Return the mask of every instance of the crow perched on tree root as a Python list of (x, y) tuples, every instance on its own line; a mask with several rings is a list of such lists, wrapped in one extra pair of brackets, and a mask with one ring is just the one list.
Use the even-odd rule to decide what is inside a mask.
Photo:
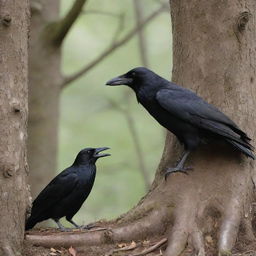
[(163, 126), (176, 135), (180, 142), (184, 144), (185, 150), (181, 158), (176, 167), (167, 169), (165, 177), (174, 172), (186, 172), (187, 169), (184, 164), (190, 152), (198, 147), (200, 143), (210, 138), (214, 138), (224, 140), (250, 158), (255, 159), (252, 145), (249, 143), (250, 139), (234, 122), (212, 105), (208, 103), (191, 91), (166, 80), (145, 67), (139, 67), (131, 70), (125, 74), (112, 79), (105, 84), (112, 86), (121, 85), (126, 85), (132, 88), (136, 94), (138, 102), (142, 104), (151, 115)]
[(58, 175), (45, 187), (34, 201), (32, 207), (31, 215), (27, 220), (25, 228), (27, 230), (33, 228), (37, 223), (50, 218), (54, 220), (62, 231), (68, 230), (59, 221), (59, 219), (65, 216), (67, 220), (77, 228), (92, 228), (87, 226), (78, 226), (72, 219), (73, 217), (78, 211), (90, 193), (94, 183), (96, 172), (96, 164), (97, 159), (107, 156), (111, 154), (101, 154), (99, 153), (110, 148), (105, 147), (100, 148), (85, 148), (79, 152), (73, 164)]

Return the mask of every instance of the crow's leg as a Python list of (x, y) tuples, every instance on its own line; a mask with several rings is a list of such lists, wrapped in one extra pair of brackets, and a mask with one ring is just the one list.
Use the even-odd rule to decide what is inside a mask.
[(69, 220), (67, 219), (71, 224), (75, 226), (75, 228), (79, 228), (81, 227), (77, 224), (71, 219)]
[(81, 225), (81, 226), (77, 224), (71, 219), (67, 219), (67, 221), (68, 221), (76, 227), (74, 228), (83, 229), (88, 229), (88, 230), (94, 227), (95, 226), (89, 225)]
[(70, 231), (70, 229), (65, 227), (60, 223), (59, 219), (53, 219), (56, 223), (57, 224), (59, 229), (62, 231)]
[(184, 165), (187, 158), (191, 151), (187, 150), (183, 153), (183, 154), (180, 161), (178, 163), (176, 167), (172, 168), (168, 168), (165, 174), (165, 179), (167, 179), (168, 175), (172, 173), (179, 172), (181, 172), (187, 174), (187, 171), (192, 168), (185, 168)]

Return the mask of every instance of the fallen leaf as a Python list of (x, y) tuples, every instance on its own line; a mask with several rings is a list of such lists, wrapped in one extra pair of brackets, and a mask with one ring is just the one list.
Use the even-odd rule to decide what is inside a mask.
[(71, 246), (68, 250), (71, 256), (77, 256), (77, 251)]
[(131, 250), (137, 247), (137, 246), (136, 242), (132, 241), (131, 244), (127, 245), (128, 244), (121, 244), (126, 246), (119, 247), (119, 249), (115, 249), (114, 252), (121, 251), (126, 251)]
[(50, 252), (50, 255), (52, 256), (56, 256), (58, 255), (54, 252)]
[(213, 240), (211, 236), (209, 235), (208, 234), (205, 238), (206, 242), (210, 244), (213, 244)]
[(126, 247), (128, 245), (125, 243), (121, 243), (116, 245), (120, 248)]
[(52, 248), (50, 248), (51, 253), (52, 252), (56, 252), (56, 249)]
[(150, 243), (150, 241), (148, 240), (144, 240), (142, 244), (143, 244), (143, 246), (149, 245)]

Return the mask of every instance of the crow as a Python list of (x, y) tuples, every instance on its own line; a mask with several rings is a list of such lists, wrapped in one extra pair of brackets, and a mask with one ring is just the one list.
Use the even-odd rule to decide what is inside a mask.
[(185, 162), (190, 152), (196, 149), (200, 144), (213, 138), (225, 141), (250, 158), (255, 159), (252, 146), (250, 143), (250, 138), (231, 120), (214, 106), (205, 101), (193, 92), (167, 80), (161, 77), (149, 69), (143, 67), (139, 67), (131, 70), (125, 74), (110, 80), (105, 84), (111, 86), (122, 85), (126, 85), (133, 89), (136, 95), (138, 102), (142, 104), (149, 113), (164, 127), (177, 136), (178, 140), (184, 145), (184, 151), (181, 158), (176, 167), (167, 169), (165, 177), (174, 172), (185, 172), (189, 168), (184, 167)]
[(37, 223), (51, 218), (56, 222), (60, 230), (63, 231), (68, 230), (60, 223), (59, 219), (65, 216), (67, 220), (77, 228), (90, 228), (87, 226), (78, 226), (72, 219), (73, 217), (78, 211), (90, 193), (94, 183), (96, 172), (96, 166), (95, 164), (97, 160), (102, 157), (110, 156), (110, 154), (101, 154), (99, 153), (110, 148), (106, 147), (103, 147), (101, 148), (86, 148), (81, 150), (76, 157), (74, 163), (59, 174), (43, 189), (34, 201), (32, 205), (31, 215), (26, 222), (25, 230), (33, 228)]

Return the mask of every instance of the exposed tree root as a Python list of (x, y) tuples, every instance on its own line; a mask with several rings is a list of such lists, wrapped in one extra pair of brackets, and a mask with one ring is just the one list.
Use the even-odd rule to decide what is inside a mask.
[(225, 208), (225, 212), (220, 229), (219, 246), (218, 244), (219, 250), (219, 254), (222, 255), (227, 255), (231, 254), (231, 251), (235, 244), (237, 236), (239, 229), (241, 218), (241, 207), (240, 203), (236, 200), (235, 199), (230, 201), (230, 205), (229, 205)]
[(203, 235), (201, 231), (198, 230), (191, 233), (193, 248), (194, 247), (196, 251), (198, 256), (205, 256), (204, 239)]
[(153, 211), (147, 216), (141, 219), (137, 220), (132, 223), (127, 224), (113, 227), (109, 226), (107, 230), (92, 232), (73, 232), (75, 233), (67, 232), (59, 232), (54, 234), (48, 235), (29, 234), (26, 236), (26, 240), (37, 246), (52, 247), (56, 246), (59, 247), (69, 247), (70, 245), (79, 247), (80, 246), (85, 246), (101, 244), (108, 243), (114, 243), (124, 241), (129, 241), (139, 239), (143, 239), (151, 235), (159, 234), (164, 232), (166, 228), (165, 224), (169, 217), (164, 209), (157, 211)]
[(5, 246), (1, 247), (1, 250), (3, 254), (3, 255), (10, 256), (18, 255), (15, 253), (17, 252), (14, 252), (12, 248), (7, 244), (8, 245), (3, 245)]
[(256, 241), (256, 239), (254, 233), (253, 234), (252, 220), (249, 220), (245, 215), (242, 219), (242, 226), (244, 229), (244, 233), (243, 235), (246, 240), (250, 242), (252, 242)]
[[(184, 203), (181, 207), (176, 210), (176, 218), (173, 226), (170, 233), (169, 238), (168, 246), (166, 250), (166, 255), (178, 255), (185, 249), (188, 239), (189, 231), (191, 224), (191, 220), (190, 213), (191, 212), (186, 209), (186, 204), (184, 201)], [(192, 215), (193, 217), (193, 212)]]

